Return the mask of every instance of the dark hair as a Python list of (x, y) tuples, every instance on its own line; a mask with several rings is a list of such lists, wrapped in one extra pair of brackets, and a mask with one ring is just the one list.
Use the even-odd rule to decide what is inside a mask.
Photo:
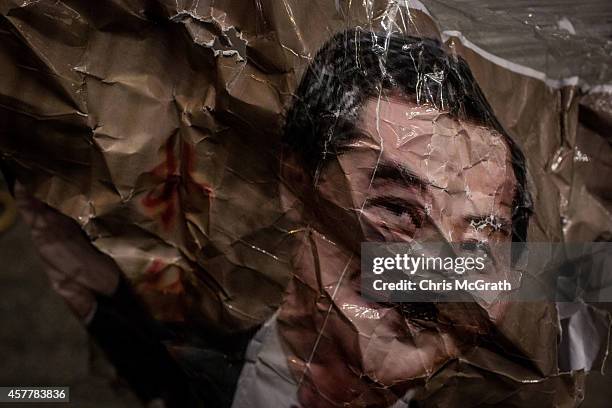
[(361, 109), (367, 98), (379, 96), (381, 92), (397, 90), (416, 99), (417, 104), (425, 103), (459, 118), (467, 119), (494, 129), (504, 137), (510, 148), (517, 185), (517, 191), (513, 208), (513, 240), (522, 242), (526, 239), (528, 219), (531, 212), (531, 200), (526, 188), (525, 163), (524, 155), (500, 124), (474, 78), (467, 64), (462, 58), (449, 55), (437, 40), (394, 34), (382, 35), (356, 28), (336, 34), (319, 51), (307, 68), (287, 114), (283, 140), (284, 148), (295, 152), (311, 174), (315, 174), (320, 165), (330, 156), (338, 153), (338, 146), (344, 144), (354, 136)]

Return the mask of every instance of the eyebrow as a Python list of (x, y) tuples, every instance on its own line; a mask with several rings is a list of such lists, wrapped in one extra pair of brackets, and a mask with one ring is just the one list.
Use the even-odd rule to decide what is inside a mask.
[(399, 163), (392, 161), (381, 161), (375, 169), (374, 172), (373, 180), (381, 179), (393, 181), (404, 185), (410, 188), (417, 188), (421, 190), (425, 190), (425, 188), (431, 184), (418, 176), (411, 170)]

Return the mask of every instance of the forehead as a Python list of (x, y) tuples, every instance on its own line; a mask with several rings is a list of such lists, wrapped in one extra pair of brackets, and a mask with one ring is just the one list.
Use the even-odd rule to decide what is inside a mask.
[(362, 135), (356, 143), (364, 147), (371, 147), (379, 150), (379, 158), (405, 166), (425, 181), (444, 189), (477, 187), (497, 190), (504, 184), (516, 184), (512, 167), (509, 147), (501, 134), (492, 129), (467, 121), (457, 119), (444, 112), (429, 106), (419, 105), (411, 101), (399, 98), (387, 97), (367, 100), (362, 110), (358, 125)]

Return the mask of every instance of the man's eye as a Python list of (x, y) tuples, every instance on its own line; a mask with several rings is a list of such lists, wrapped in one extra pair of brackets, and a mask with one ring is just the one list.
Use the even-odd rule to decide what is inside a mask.
[(396, 215), (400, 216), (407, 212), (408, 209), (404, 206), (393, 202), (384, 202), (386, 203), (381, 203), (380, 206), (392, 212)]
[(419, 228), (422, 226), (424, 219), (424, 211), (416, 205), (405, 200), (393, 197), (380, 197), (374, 199), (370, 202), (370, 206), (376, 206), (384, 209), (398, 217), (408, 216), (415, 227)]
[(471, 239), (461, 243), (460, 245), (460, 249), (475, 256), (474, 254), (480, 254), (483, 256), (491, 258), (492, 254), (491, 248), (489, 242), (480, 240)]

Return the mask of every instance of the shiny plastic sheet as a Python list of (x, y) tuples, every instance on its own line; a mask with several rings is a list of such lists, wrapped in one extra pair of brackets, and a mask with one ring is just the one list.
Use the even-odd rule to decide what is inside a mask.
[[(583, 398), (583, 369), (598, 369), (607, 344), (608, 317), (585, 311), (566, 325), (578, 326), (588, 318), (601, 320), (595, 335), (606, 339), (596, 344), (571, 343), (591, 351), (589, 362), (559, 363), (563, 335), (556, 305), (549, 303), (494, 305), (437, 305), (431, 308), (368, 304), (354, 288), (361, 240), (442, 239), (446, 240), (521, 239), (548, 241), (610, 239), (609, 189), (603, 172), (609, 171), (610, 89), (579, 80), (553, 81), (474, 46), (459, 32), (441, 30), (425, 7), (418, 2), (384, 1), (163, 1), (6, 1), (1, 2), (0, 150), (4, 163), (33, 196), (77, 221), (96, 247), (113, 258), (157, 319), (189, 331), (228, 335), (253, 330), (267, 322), (250, 346), (238, 391), (249, 402), (234, 401), (235, 407), (254, 406), (255, 394), (274, 407), (274, 390), (286, 390), (284, 403), (295, 402), (305, 406), (402, 406), (402, 400), (416, 399), (423, 406), (577, 406)], [(407, 210), (405, 204), (417, 195), (420, 203)], [(261, 338), (265, 339), (262, 353), (253, 352)]]

